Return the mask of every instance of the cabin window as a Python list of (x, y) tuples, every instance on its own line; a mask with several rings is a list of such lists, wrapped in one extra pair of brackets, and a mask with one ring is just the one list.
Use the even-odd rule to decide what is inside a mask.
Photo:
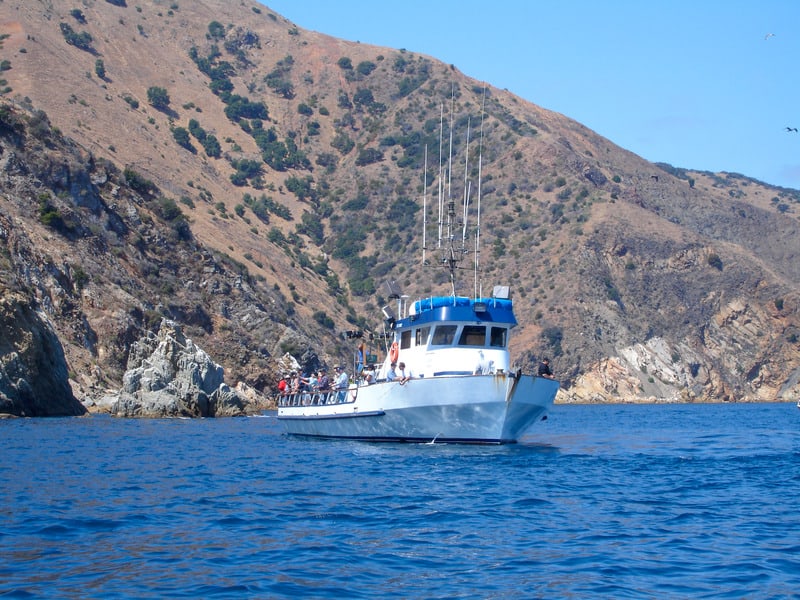
[(457, 325), (440, 325), (435, 328), (431, 344), (434, 345), (451, 345), (453, 342), (457, 328)]
[(430, 327), (424, 327), (416, 329), (416, 333), (415, 346), (421, 346), (426, 345), (428, 340), (430, 329)]
[(502, 348), (506, 347), (506, 343), (507, 329), (503, 327), (491, 327), (490, 338), (490, 346)]
[(405, 330), (401, 332), (400, 345), (400, 349), (406, 349), (411, 347), (411, 341), (412, 337), (411, 336), (412, 332), (409, 330)]
[(463, 329), (459, 341), (459, 346), (485, 346), (486, 342), (486, 330), (485, 326), (466, 325)]

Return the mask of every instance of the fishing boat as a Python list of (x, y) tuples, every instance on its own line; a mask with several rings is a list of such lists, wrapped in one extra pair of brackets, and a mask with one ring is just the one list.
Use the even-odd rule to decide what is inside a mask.
[[(393, 340), (385, 360), (377, 371), (374, 384), (362, 377), (345, 390), (323, 392), (305, 391), (281, 396), (277, 415), (292, 435), (379, 441), (473, 443), (500, 444), (517, 442), (533, 424), (544, 418), (552, 405), (559, 385), (556, 380), (512, 371), (508, 348), (509, 332), (516, 324), (511, 299), (494, 296), (486, 298), (440, 296), (414, 301), (405, 317), (395, 320)], [(409, 379), (391, 379), (392, 363), (398, 364), (405, 363)]]
[[(434, 266), (444, 266), (450, 273), (450, 295), (433, 295), (412, 301), (389, 281), (389, 300), (396, 300), (396, 307), (383, 306), (383, 319), (384, 360), (364, 366), (347, 388), (331, 391), (306, 390), (279, 396), (278, 417), (291, 435), (373, 441), (504, 444), (517, 442), (538, 421), (545, 419), (559, 388), (559, 382), (549, 377), (527, 374), (512, 365), (509, 349), (510, 332), (517, 324), (509, 287), (497, 285), (489, 296), (478, 292), (480, 220), (480, 183), (478, 188), (478, 225), (475, 229), (475, 293), (469, 296), (456, 293), (456, 274), (465, 255), (469, 253), (467, 220), (470, 213), (469, 184), (465, 181), (464, 206), (458, 218), (451, 194), (443, 201), (443, 161), (440, 141), (439, 178), (438, 259)], [(423, 194), (422, 264), (426, 266), (427, 186)], [(468, 125), (466, 148), (470, 147)], [(480, 153), (477, 178), (480, 182)]]

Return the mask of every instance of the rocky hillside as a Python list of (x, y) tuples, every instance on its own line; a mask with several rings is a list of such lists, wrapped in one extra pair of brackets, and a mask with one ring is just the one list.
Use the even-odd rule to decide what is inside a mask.
[[(530, 371), (538, 355), (549, 354), (566, 390), (561, 401), (714, 400), (795, 400), (800, 394), (797, 233), (800, 194), (729, 173), (704, 173), (649, 163), (569, 119), (467, 76), (432, 57), (345, 41), (305, 30), (256, 2), (243, 1), (5, 0), (0, 3), (0, 195), (2, 292), (23, 294), (50, 319), (59, 334), (77, 397), (119, 386), (131, 343), (164, 317), (175, 321), (226, 370), (226, 379), (267, 390), (274, 381), (279, 358), (288, 352), (307, 364), (351, 361), (352, 343), (341, 334), (346, 331), (381, 332), (380, 307), (387, 302), (384, 281), (393, 278), (408, 294), (450, 293), (446, 274), (421, 265), (422, 236), (435, 241), (439, 197), (481, 206), (479, 260), (481, 289), (510, 284), (520, 322), (511, 345), (519, 366)], [(471, 295), (476, 286), (469, 264), (457, 291)], [(465, 229), (470, 248), (478, 234), (474, 211)]]

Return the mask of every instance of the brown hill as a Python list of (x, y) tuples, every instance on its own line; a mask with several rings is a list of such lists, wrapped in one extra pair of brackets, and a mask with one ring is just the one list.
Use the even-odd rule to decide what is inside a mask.
[[(86, 0), (78, 5), (54, 1), (6, 0), (0, 4), (3, 175), (1, 208), (14, 231), (5, 233), (7, 286), (27, 291), (56, 322), (79, 391), (118, 384), (130, 342), (164, 315), (178, 321), (233, 376), (263, 389), (272, 382), (280, 355), (290, 352), (305, 362), (349, 362), (352, 347), (340, 332), (358, 329), (379, 332), (384, 279), (395, 279), (411, 295), (449, 292), (445, 273), (421, 266), (423, 161), (427, 147), (427, 206), (436, 205), (440, 181), (453, 182), (452, 195), (460, 206), (466, 179), (474, 207), (481, 173), (480, 285), (508, 284), (513, 290), (520, 324), (511, 345), (521, 367), (530, 369), (538, 355), (550, 354), (571, 400), (695, 399), (794, 400), (798, 395), (798, 330), (797, 191), (771, 187), (739, 175), (700, 173), (649, 163), (573, 121), (470, 78), (430, 57), (340, 40), (303, 29), (253, 1), (138, 2)], [(446, 157), (452, 130), (453, 172), (440, 177), (439, 130), (443, 121)], [(468, 267), (458, 292), (471, 295), (475, 285)], [(475, 220), (468, 223), (469, 244), (477, 234)], [(426, 218), (431, 226), (437, 219), (435, 207)]]

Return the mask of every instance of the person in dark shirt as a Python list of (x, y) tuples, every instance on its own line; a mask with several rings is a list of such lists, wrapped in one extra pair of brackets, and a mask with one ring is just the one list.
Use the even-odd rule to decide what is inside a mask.
[(554, 376), (550, 367), (548, 358), (543, 358), (538, 368), (538, 376), (547, 378), (554, 379)]
[(326, 369), (321, 369), (318, 380), (318, 387), (319, 391), (323, 392), (330, 391), (331, 387), (330, 386), (330, 381)]

